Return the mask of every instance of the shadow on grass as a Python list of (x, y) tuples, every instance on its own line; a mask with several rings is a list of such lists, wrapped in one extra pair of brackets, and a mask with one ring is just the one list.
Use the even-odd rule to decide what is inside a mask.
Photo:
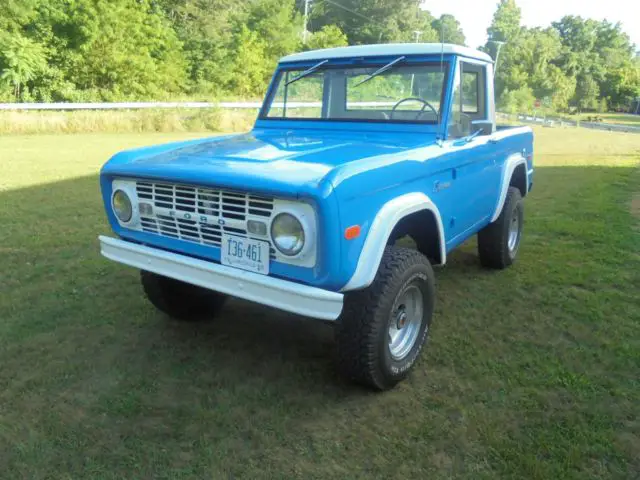
[[(231, 299), (213, 322), (183, 323), (173, 321), (155, 310), (143, 296), (136, 270), (101, 258), (97, 241), (98, 234), (111, 234), (103, 211), (97, 176), (89, 176), (1, 193), (0, 217), (5, 229), (0, 233), (0, 242), (8, 260), (3, 265), (1, 285), (9, 294), (2, 305), (7, 322), (3, 326), (5, 342), (26, 342), (49, 334), (52, 341), (64, 334), (65, 363), (83, 365), (89, 360), (83, 347), (74, 345), (75, 357), (67, 352), (72, 339), (83, 345), (101, 345), (108, 325), (108, 346), (98, 354), (110, 359), (115, 369), (122, 369), (125, 377), (143, 378), (152, 372), (158, 377), (164, 375), (204, 382), (208, 385), (258, 384), (283, 396), (299, 395), (341, 398), (345, 395), (368, 396), (369, 392), (350, 385), (335, 373), (333, 331), (331, 325), (237, 299)], [(474, 254), (460, 251), (453, 255), (450, 268), (463, 275), (466, 270), (480, 271)]]
[[(338, 395), (366, 392), (346, 384), (336, 376), (332, 367), (333, 349), (333, 328), (329, 325), (233, 298), (213, 322), (183, 323), (172, 321), (154, 309), (143, 297), (136, 270), (101, 258), (97, 241), (98, 234), (111, 234), (102, 208), (97, 175), (42, 185), (1, 193), (0, 217), (5, 228), (0, 234), (0, 244), (9, 261), (3, 263), (0, 286), (10, 294), (1, 305), (8, 320), (3, 327), (5, 340), (26, 341), (47, 332), (55, 336), (63, 329), (68, 329), (84, 343), (98, 342), (106, 324), (116, 329), (110, 340), (112, 349), (123, 348), (120, 353), (113, 352), (117, 366), (123, 358), (128, 358), (127, 365), (119, 365), (135, 376), (145, 377), (147, 367), (159, 374), (163, 371), (194, 376), (194, 369), (201, 369), (193, 380), (214, 372), (206, 381), (222, 384), (264, 382), (284, 396), (295, 392), (309, 394), (314, 391)], [(81, 363), (86, 363), (86, 358), (76, 358)]]
[[(348, 386), (336, 377), (333, 367), (333, 331), (330, 325), (237, 299), (231, 300), (217, 319), (210, 323), (177, 323), (166, 318), (145, 301), (139, 286), (137, 271), (101, 258), (96, 237), (101, 233), (110, 234), (99, 195), (98, 176), (90, 176), (1, 193), (0, 214), (5, 229), (0, 233), (0, 242), (8, 260), (3, 266), (3, 286), (14, 298), (10, 303), (22, 325), (10, 320), (4, 329), (14, 329), (6, 337), (37, 334), (40, 326), (50, 331), (60, 327), (81, 328), (86, 336), (92, 337), (92, 328), (107, 324), (117, 327), (127, 344), (136, 344), (135, 350), (126, 352), (136, 358), (127, 368), (159, 361), (166, 369), (173, 365), (193, 372), (188, 366), (190, 361), (203, 370), (215, 370), (224, 382), (246, 382), (249, 377), (281, 385), (276, 389), (286, 396), (292, 390), (308, 392), (334, 390), (333, 394), (365, 392)], [(444, 280), (442, 287), (452, 283), (456, 288), (477, 278), (501, 274), (480, 268), (475, 251), (475, 240), (471, 240), (467, 246), (452, 253), (446, 267), (435, 272)], [(582, 174), (580, 168), (540, 168), (544, 176), (551, 176), (568, 188), (581, 183), (574, 176)], [(551, 207), (545, 212), (527, 210), (528, 222), (539, 220), (553, 225), (550, 210), (570, 207), (571, 200)], [(65, 313), (65, 317), (41, 318), (54, 304)], [(609, 168), (585, 168), (589, 175), (605, 175)], [(528, 240), (525, 233), (523, 252), (525, 256)], [(533, 242), (542, 234), (532, 233)], [(151, 359), (144, 360), (144, 355), (152, 355)], [(448, 295), (441, 287), (440, 295)]]

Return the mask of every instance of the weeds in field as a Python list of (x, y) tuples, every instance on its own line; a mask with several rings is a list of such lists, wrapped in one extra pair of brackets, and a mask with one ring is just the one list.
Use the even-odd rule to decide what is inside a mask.
[(67, 133), (123, 133), (184, 132), (228, 132), (245, 131), (250, 129), (256, 117), (256, 110), (236, 110), (212, 108), (208, 109), (168, 109), (97, 111), (6, 111), (0, 112), (0, 134), (44, 134)]

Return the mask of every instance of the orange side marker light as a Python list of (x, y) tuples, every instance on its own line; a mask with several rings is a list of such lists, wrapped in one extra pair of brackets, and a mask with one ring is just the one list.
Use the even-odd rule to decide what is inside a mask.
[(360, 235), (361, 231), (361, 227), (358, 225), (354, 225), (345, 229), (345, 239), (350, 240), (357, 238)]

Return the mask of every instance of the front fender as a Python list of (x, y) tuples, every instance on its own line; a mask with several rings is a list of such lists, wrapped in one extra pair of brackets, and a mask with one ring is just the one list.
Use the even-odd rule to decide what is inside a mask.
[(418, 211), (427, 210), (433, 213), (438, 228), (441, 264), (446, 263), (446, 243), (443, 225), (439, 209), (435, 204), (426, 194), (419, 192), (413, 192), (399, 196), (385, 203), (376, 215), (370, 227), (360, 254), (355, 271), (347, 283), (340, 291), (345, 291), (361, 289), (370, 285), (374, 279), (391, 233), (401, 219)]

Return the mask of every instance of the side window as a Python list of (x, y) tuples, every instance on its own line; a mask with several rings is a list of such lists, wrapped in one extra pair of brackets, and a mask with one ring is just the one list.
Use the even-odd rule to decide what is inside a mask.
[(480, 112), (479, 97), (480, 97), (479, 92), (479, 72), (467, 71), (463, 70), (462, 77), (462, 83), (463, 113), (472, 114), (476, 114)]
[(460, 70), (461, 64), (460, 64), (455, 78), (451, 113), (449, 117), (448, 130), (448, 138), (460, 138), (469, 135), (471, 126), (467, 115), (463, 113), (462, 105), (463, 105), (462, 79), (464, 74)]
[(482, 120), (486, 119), (486, 68), (481, 65), (460, 62), (454, 85), (452, 111), (449, 119), (448, 134), (449, 138), (459, 138), (467, 136), (473, 133), (472, 121)]

